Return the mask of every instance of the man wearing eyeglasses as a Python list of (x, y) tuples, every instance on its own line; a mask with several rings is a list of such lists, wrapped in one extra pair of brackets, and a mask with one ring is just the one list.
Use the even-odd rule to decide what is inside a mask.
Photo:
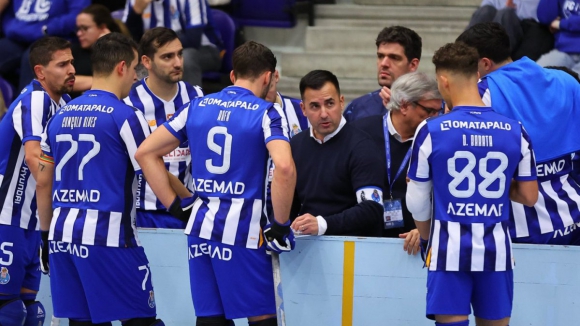
[(393, 84), (391, 88), (391, 98), (387, 106), (388, 112), (384, 115), (367, 117), (356, 121), (352, 124), (367, 133), (377, 146), (381, 160), (381, 166), (386, 172), (383, 189), (384, 225), (382, 236), (387, 237), (397, 237), (405, 239), (404, 250), (411, 254), (416, 254), (419, 250), (420, 238), (411, 214), (407, 209), (405, 197), (407, 188), (406, 177), (410, 155), (410, 151), (416, 129), (421, 122), (428, 118), (442, 113), (442, 98), (438, 90), (436, 81), (425, 73), (413, 72), (399, 77)]

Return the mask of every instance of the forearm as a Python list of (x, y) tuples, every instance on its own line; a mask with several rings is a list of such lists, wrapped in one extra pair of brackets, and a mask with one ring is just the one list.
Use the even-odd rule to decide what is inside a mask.
[(158, 157), (155, 154), (151, 153), (142, 156), (138, 161), (144, 176), (147, 182), (161, 203), (166, 207), (170, 207), (177, 194), (171, 185), (169, 176), (162, 158)]
[(92, 86), (93, 79), (92, 76), (76, 75), (75, 78), (75, 82), (73, 87), (73, 91), (76, 92), (83, 92), (89, 90)]
[(49, 231), (50, 226), (53, 215), (52, 198), (52, 187), (54, 168), (54, 163), (48, 163), (48, 160), (44, 160), (38, 162), (38, 177), (36, 185), (36, 191), (37, 209), (39, 217), (40, 227), (40, 231)]
[(537, 181), (520, 181), (512, 180), (510, 187), (510, 200), (528, 206), (534, 206), (537, 201), (539, 193)]
[(415, 220), (415, 224), (419, 233), (421, 238), (425, 240), (428, 240), (430, 236), (430, 231), (431, 219), (430, 219), (426, 221), (419, 221)]
[(38, 173), (40, 158), (42, 152), (40, 146), (40, 141), (31, 140), (24, 143), (25, 151), (25, 161), (34, 179), (38, 182)]
[(338, 235), (353, 234), (363, 232), (374, 229), (382, 225), (383, 215), (384, 208), (376, 202), (369, 200), (365, 200), (352, 207), (345, 210), (339, 213), (323, 217), (326, 221), (328, 227), (325, 234), (328, 235)]
[(179, 179), (175, 176), (169, 172), (167, 172), (168, 177), (171, 188), (173, 189), (180, 198), (185, 198), (190, 197), (193, 195), (191, 193)]
[(289, 220), (294, 194), (296, 183), (296, 173), (294, 164), (293, 163), (286, 167), (282, 168), (278, 166), (274, 169), (271, 191), (272, 202), (275, 220), (282, 225)]

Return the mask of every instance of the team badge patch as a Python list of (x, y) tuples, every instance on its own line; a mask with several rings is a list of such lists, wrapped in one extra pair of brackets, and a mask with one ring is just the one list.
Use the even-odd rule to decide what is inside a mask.
[(155, 301), (154, 292), (152, 289), (150, 292), (149, 290), (149, 295), (148, 304), (150, 308), (155, 308), (156, 304)]
[(301, 132), (301, 130), (297, 124), (292, 124), (291, 130), (290, 132), (290, 136), (292, 137), (296, 135)]
[(7, 284), (10, 280), (10, 275), (8, 270), (6, 267), (2, 267), (0, 270), (0, 284), (2, 285)]

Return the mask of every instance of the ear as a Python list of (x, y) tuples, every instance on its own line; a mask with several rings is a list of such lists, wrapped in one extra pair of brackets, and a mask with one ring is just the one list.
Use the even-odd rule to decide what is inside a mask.
[(302, 100), (300, 103), (300, 107), (304, 116), (306, 116), (306, 112), (304, 103), (303, 102)]
[(340, 95), (339, 99), (341, 111), (342, 111), (343, 113), (344, 109), (345, 100), (343, 95)]
[(149, 71), (151, 68), (151, 60), (148, 56), (144, 55), (141, 56), (141, 61), (144, 67), (148, 69)]
[(115, 68), (115, 70), (119, 76), (123, 76), (126, 74), (127, 66), (125, 61), (120, 61)]
[(449, 80), (446, 75), (441, 75), (439, 76), (439, 80), (440, 82), (442, 87), (447, 91), (449, 90)]
[(33, 69), (35, 75), (38, 80), (43, 80), (45, 79), (44, 72), (44, 67), (41, 65), (35, 65)]
[(492, 71), (493, 63), (490, 59), (486, 58), (482, 58), (481, 61), (483, 67), (486, 72)]
[(273, 76), (272, 77), (272, 72), (268, 71), (264, 73), (263, 85), (268, 85), (270, 83), (271, 79)]
[(231, 84), (235, 84), (236, 80), (235, 75), (233, 69), (230, 73), (230, 81), (233, 83)]
[(409, 68), (409, 72), (414, 72), (418, 69), (419, 65), (420, 62), (418, 58), (415, 58), (411, 60), (408, 65)]

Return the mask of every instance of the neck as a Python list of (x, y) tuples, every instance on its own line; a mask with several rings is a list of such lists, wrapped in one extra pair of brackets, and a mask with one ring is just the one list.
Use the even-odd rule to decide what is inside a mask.
[(478, 90), (476, 81), (472, 80), (458, 80), (455, 85), (450, 86), (449, 95), (452, 103), (454, 107), (461, 106), (486, 106), (482, 100)]
[(93, 77), (93, 81), (92, 85), (91, 90), (100, 90), (109, 92), (114, 94), (120, 100), (122, 96), (120, 88), (118, 85), (118, 82), (108, 77)]
[(243, 79), (239, 79), (235, 81), (234, 86), (236, 86), (244, 88), (250, 90), (255, 96), (260, 97), (264, 94), (262, 94), (263, 89), (260, 85), (255, 82), (250, 81), (250, 80)]
[(490, 72), (492, 72), (508, 64), (513, 62), (513, 60), (512, 59), (508, 57), (509, 58), (503, 61), (498, 63), (494, 63), (491, 68)]
[(57, 103), (59, 103), (61, 98), (61, 94), (58, 94), (50, 89), (46, 83), (45, 81), (39, 81), (39, 82), (45, 91), (45, 92), (49, 94), (50, 98)]
[(391, 114), (391, 119), (393, 126), (402, 139), (402, 141), (405, 141), (409, 139), (414, 136), (414, 132), (413, 128), (406, 124), (403, 118), (403, 116), (401, 112), (397, 110), (393, 110), (388, 114)]
[(146, 78), (145, 82), (149, 88), (155, 95), (164, 100), (168, 101), (174, 98), (178, 90), (178, 83), (168, 83), (160, 80), (151, 75)]

